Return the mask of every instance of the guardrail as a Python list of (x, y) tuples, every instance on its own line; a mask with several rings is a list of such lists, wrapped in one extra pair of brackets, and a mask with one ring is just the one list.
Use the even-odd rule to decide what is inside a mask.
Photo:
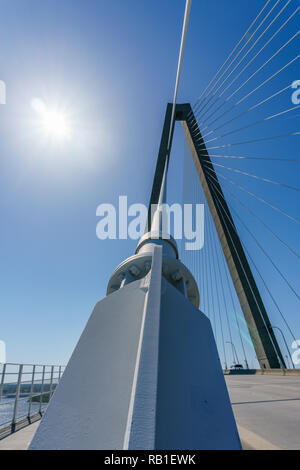
[(294, 376), (300, 376), (300, 369), (223, 369), (224, 376), (225, 375), (269, 375)]
[(41, 418), (45, 410), (64, 371), (65, 366), (57, 365), (23, 364), (11, 363), (0, 364), (0, 439), (33, 422)]

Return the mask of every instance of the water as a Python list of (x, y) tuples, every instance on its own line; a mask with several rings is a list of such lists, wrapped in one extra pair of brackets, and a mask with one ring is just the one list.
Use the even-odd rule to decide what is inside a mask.
[[(0, 403), (0, 428), (5, 426), (11, 424), (13, 416), (15, 398), (7, 398), (3, 397)], [(26, 418), (28, 414), (29, 404), (29, 396), (23, 397), (19, 399), (17, 418), (17, 421), (23, 418)], [(30, 415), (38, 413), (40, 408), (40, 403), (31, 403), (31, 408)], [(47, 406), (47, 403), (42, 403), (41, 410), (45, 410)]]

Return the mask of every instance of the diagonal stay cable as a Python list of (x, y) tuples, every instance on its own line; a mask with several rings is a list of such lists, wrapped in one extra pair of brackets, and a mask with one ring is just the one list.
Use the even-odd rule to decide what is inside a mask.
[(223, 350), (223, 354), (225, 359), (225, 364), (227, 364), (226, 352), (225, 345), (224, 335), (222, 322), (221, 311), (221, 306), (217, 278), (216, 271), (215, 258), (213, 252), (214, 252), (213, 248), (213, 246), (215, 250), (215, 243), (216, 243), (213, 235), (211, 217), (211, 213), (209, 218), (208, 216), (208, 223), (210, 240), (211, 250), (211, 256), (214, 275), (215, 283), (215, 287), (217, 295), (217, 299), (218, 309), (219, 318), (221, 334)]
[[(224, 116), (229, 113), (239, 105), (244, 99), (243, 99), (234, 103), (231, 107), (226, 110), (220, 115), (216, 117), (212, 122), (208, 122), (211, 117), (215, 116), (216, 112), (223, 107), (223, 105), (227, 104), (227, 101), (223, 100), (222, 104), (215, 110), (203, 121), (198, 124), (196, 118), (194, 118), (194, 123), (191, 129), (194, 130), (198, 125), (198, 129), (195, 135), (199, 134), (199, 126), (201, 126), (202, 130), (205, 130)], [(291, 61), (274, 74), (273, 74), (261, 84), (246, 95), (245, 99), (252, 95), (256, 91), (262, 86), (267, 83), (294, 62), (299, 59), (300, 55), (298, 55)], [(290, 88), (290, 83), (288, 86), (273, 94), (267, 98), (252, 106), (245, 111), (252, 111), (252, 110), (260, 106)], [(207, 124), (203, 129), (202, 124)]]
[(262, 281), (267, 291), (270, 296), (280, 315), (283, 320), (293, 339), (296, 341), (296, 339), (295, 335), (291, 329), (283, 313), (274, 297), (271, 292), (266, 282), (262, 276), (258, 268), (250, 254), (246, 247), (245, 247), (243, 243), (243, 246), (248, 256), (256, 270)]
[(274, 98), (278, 96), (278, 95), (291, 88), (291, 87), (290, 83), (289, 85), (280, 90), (269, 97), (250, 107), (246, 110), (234, 117), (229, 120), (224, 122), (215, 128), (211, 130), (206, 134), (203, 134), (203, 131), (208, 128), (226, 114), (236, 108), (236, 104), (235, 104), (230, 108), (224, 112), (210, 123), (206, 123), (205, 127), (201, 129), (202, 133), (202, 138), (204, 138), (219, 129), (229, 124), (235, 120), (240, 118), (245, 115)]
[(228, 159), (255, 160), (274, 161), (291, 162), (295, 162), (299, 163), (300, 159), (281, 158), (265, 157), (257, 157), (245, 156), (229, 155), (209, 154), (210, 158), (223, 158)]
[[(295, 105), (292, 107), (275, 114), (266, 117), (260, 120), (254, 122), (233, 130), (217, 136), (204, 142), (199, 144), (199, 147), (204, 146), (210, 142), (214, 142), (220, 139), (241, 131), (250, 128), (279, 117), (288, 113), (295, 111), (295, 110), (300, 108), (300, 105), (295, 106)], [(204, 139), (204, 136), (194, 139), (198, 142), (203, 139)]]
[[(260, 272), (249, 253), (249, 252), (243, 241), (241, 240), (244, 249), (251, 260), (254, 266), (265, 286), (274, 304), (279, 312), (289, 331), (295, 340), (295, 336), (290, 327), (288, 323), (278, 305), (274, 297), (268, 287), (267, 284), (262, 276)], [(223, 206), (220, 200), (217, 195), (218, 202)], [(233, 226), (232, 222), (230, 221), (231, 225)], [(236, 229), (234, 226), (234, 230), (236, 231)], [(228, 220), (230, 220), (229, 217), (228, 218), (227, 216)], [(222, 198), (223, 200), (223, 195)]]
[[(283, 314), (278, 305), (278, 304), (275, 299), (268, 287), (267, 284), (262, 276), (260, 272), (249, 253), (243, 241), (241, 240), (240, 240), (244, 249), (249, 257), (263, 282), (274, 304), (279, 312), (289, 331), (293, 338), (295, 339), (295, 336), (290, 327)], [(214, 187), (218, 192), (221, 196), (223, 200), (224, 199), (223, 194), (222, 196), (218, 189), (214, 184)], [(227, 217), (234, 229), (236, 232), (236, 230), (228, 216)], [(215, 194), (219, 202), (222, 204), (219, 199), (215, 192)]]
[(250, 92), (247, 94), (236, 103), (237, 105), (241, 103), (254, 93), (263, 86), (271, 80), (288, 67), (293, 63), (300, 58), (300, 54), (299, 54), (286, 64), (279, 70), (272, 75), (258, 86)]
[(223, 64), (217, 71), (216, 73), (207, 86), (203, 91), (197, 100), (194, 105), (194, 108), (201, 104), (200, 100), (203, 95), (207, 90), (224, 67), (230, 59), (236, 50), (238, 48), (253, 26), (262, 14), (271, 0), (267, 0), (267, 1), (262, 9), (251, 24), (250, 25), (244, 34), (231, 52)]
[[(229, 102), (233, 96), (234, 96), (254, 77), (265, 67), (286, 47), (300, 34), (300, 30), (299, 30), (282, 46), (263, 64), (245, 81), (229, 96), (225, 99), (223, 104)], [(202, 120), (207, 113), (214, 105), (217, 101), (221, 99), (221, 95), (220, 95), (212, 106), (207, 109), (201, 116)], [(197, 116), (201, 115), (198, 111)], [(238, 101), (238, 103), (236, 104), (238, 104), (242, 101)]]
[[(283, 71), (300, 58), (300, 54), (296, 56), (286, 64), (274, 73), (248, 93), (243, 97), (236, 102), (233, 106), (226, 111), (220, 116), (218, 117), (222, 117), (222, 116), (236, 107), (251, 96), (251, 95), (257, 91), (262, 87), (269, 82)], [(207, 118), (199, 123), (199, 125), (206, 123), (208, 119), (209, 119), (226, 104), (230, 102), (229, 97), (225, 99), (223, 100), (224, 99), (218, 97), (216, 101), (221, 100), (222, 100), (222, 102), (220, 106), (213, 111)], [(196, 117), (200, 117), (198, 113), (196, 113)], [(200, 118), (203, 119), (203, 116)], [(195, 123), (194, 126), (196, 125)]]
[[(274, 78), (289, 66), (300, 58), (300, 54), (286, 64), (276, 72), (267, 78), (267, 79), (238, 101), (209, 124), (209, 126), (215, 122), (238, 106), (238, 105), (249, 97), (259, 89)], [(195, 137), (200, 134), (199, 128), (202, 124), (206, 124), (208, 119), (215, 115), (218, 110), (221, 109), (224, 104), (228, 104), (224, 101), (212, 114), (208, 116), (207, 120), (202, 121), (198, 124), (195, 116), (194, 119), (194, 124), (191, 125), (191, 129), (194, 133)], [(249, 111), (269, 100), (278, 94), (285, 90), (281, 90), (277, 93), (264, 100), (251, 108), (249, 108)], [(205, 130), (208, 126), (207, 124), (204, 128)], [(195, 130), (196, 127), (196, 132)]]
[[(212, 278), (212, 264), (211, 249), (210, 251), (211, 246), (209, 242), (207, 245), (207, 252), (209, 261), (208, 266), (209, 264), (210, 284), (210, 288), (212, 307), (213, 316), (214, 326), (215, 338), (217, 344), (217, 338), (216, 321), (215, 306), (214, 297), (213, 293), (214, 293)], [(207, 239), (209, 236), (209, 230), (206, 226), (206, 232), (208, 236)], [(208, 224), (205, 225), (208, 226)]]
[(210, 171), (213, 173), (228, 181), (232, 184), (236, 186), (241, 190), (247, 193), (252, 196), (256, 199), (282, 214), (283, 215), (292, 220), (298, 224), (300, 224), (300, 220), (297, 219), (291, 216), (276, 206), (264, 200), (264, 199), (249, 191), (246, 188), (232, 180), (226, 177), (220, 173), (209, 168), (206, 169)]
[(249, 229), (246, 224), (241, 218), (238, 214), (236, 210), (231, 205), (231, 209), (235, 214), (237, 218), (249, 234), (254, 240), (257, 245), (268, 259), (274, 268), (285, 282), (288, 286), (290, 289), (298, 299), (300, 302), (300, 297), (294, 288), (281, 271), (278, 267), (273, 261), (272, 259), (266, 251), (259, 242), (253, 233)]
[(230, 283), (228, 274), (225, 263), (224, 254), (223, 252), (223, 256), (221, 256), (223, 263), (223, 267), (224, 269), (227, 282), (228, 289), (229, 291), (232, 304), (232, 306), (235, 318), (241, 344), (243, 352), (245, 363), (248, 367), (248, 363), (245, 350), (244, 344), (241, 333), (240, 325), (238, 319), (237, 312), (235, 306), (232, 290), (232, 287)]
[[(231, 345), (233, 344), (233, 340), (231, 330), (229, 318), (227, 302), (225, 294), (225, 291), (223, 283), (223, 279), (221, 273), (220, 265), (219, 260), (217, 253), (217, 252), (216, 241), (214, 246), (217, 262), (218, 271), (220, 280), (222, 294), (226, 317), (228, 331)], [(234, 358), (234, 353), (233, 346), (231, 346), (232, 348), (232, 352)]]
[[(225, 101), (230, 101), (231, 98), (237, 93), (255, 76), (267, 65), (286, 47), (300, 34), (300, 33), (299, 29), (286, 43), (277, 50), (275, 54), (274, 54), (263, 64), (241, 85), (229, 96), (227, 97)], [(209, 110), (212, 106), (201, 116), (203, 117)], [(221, 97), (218, 97), (217, 101)]]
[[(211, 245), (209, 241), (206, 245), (207, 247), (207, 251), (209, 262), (210, 284), (211, 289), (210, 291), (211, 295), (213, 312), (214, 325), (215, 337), (217, 343), (217, 338), (216, 321), (215, 308), (214, 297), (213, 293), (214, 293), (212, 278), (212, 262), (211, 249)], [(210, 236), (209, 230), (209, 226), (207, 223), (205, 228), (206, 230), (206, 239), (209, 240)]]
[[(277, 235), (263, 220), (252, 211), (238, 198), (226, 187), (226, 190), (230, 196), (236, 200), (239, 204), (266, 228), (282, 245), (289, 249), (289, 251), (299, 259), (300, 259), (300, 255), (292, 248)], [(217, 180), (212, 176), (214, 175), (210, 175), (208, 176), (212, 178), (217, 182)], [(215, 186), (217, 191), (218, 191), (221, 196), (221, 194), (216, 186)]]
[[(279, 361), (279, 363), (281, 363), (280, 359), (278, 355), (277, 350), (276, 348), (268, 327), (265, 320), (264, 316), (262, 312), (256, 296), (253, 290), (252, 286), (250, 282), (247, 274), (245, 270), (242, 262), (241, 262), (239, 254), (233, 241), (229, 229), (228, 231), (228, 226), (226, 220), (224, 219), (222, 211), (220, 211), (221, 218), (226, 228), (237, 257), (240, 266), (242, 270), (249, 287), (252, 295), (257, 307), (267, 332), (270, 340), (273, 346)], [(223, 205), (220, 201), (218, 196), (215, 192), (213, 187), (212, 189), (213, 192), (216, 197), (217, 206), (220, 207), (220, 206), (224, 209)], [(236, 229), (233, 224), (234, 223), (230, 221), (236, 232), (237, 233)], [(228, 219), (229, 217), (226, 211), (225, 212)]]
[[(271, 42), (291, 20), (296, 14), (299, 11), (300, 7), (297, 7), (297, 8), (272, 36), (268, 40), (264, 45), (255, 55), (234, 78), (230, 83), (222, 92), (220, 95), (221, 97), (241, 75)], [(281, 14), (288, 5), (289, 4), (291, 0), (288, 0), (288, 1), (277, 15), (270, 24), (268, 28), (265, 30), (263, 34), (265, 33), (274, 22)], [(252, 47), (255, 45), (262, 36), (263, 35), (261, 35), (256, 42)]]
[(276, 2), (256, 29), (249, 37), (246, 42), (234, 58), (230, 63), (225, 70), (219, 77), (213, 86), (208, 94), (204, 99), (204, 100), (210, 96), (210, 98), (203, 107), (198, 110), (199, 113), (203, 111), (209, 102), (211, 98), (215, 95), (215, 91), (212, 95), (212, 93), (216, 86), (231, 66), (240, 55), (244, 49), (249, 43), (256, 33), (267, 19), (278, 4), (280, 0), (277, 0)]
[(290, 289), (298, 299), (300, 302), (300, 296), (278, 267), (273, 261), (272, 259), (266, 251), (259, 242), (253, 233), (249, 230), (247, 226), (231, 205), (231, 209), (235, 212), (236, 216), (241, 223), (247, 231), (252, 237), (257, 245), (269, 260), (270, 262), (281, 277), (286, 283)]
[(296, 341), (295, 335), (294, 334), (282, 311), (279, 306), (276, 300), (272, 294), (266, 282), (262, 276), (257, 266), (243, 242), (242, 243), (243, 247), (247, 255), (252, 263), (263, 283), (268, 293), (274, 304), (280, 315), (291, 335), (294, 340)]
[[(222, 82), (220, 86), (215, 90), (215, 94), (222, 88), (229, 78), (249, 54), (262, 37), (264, 36), (269, 29), (282, 13), (291, 1), (292, 0), (288, 0), (284, 7), (280, 11), (269, 24), (267, 27), (255, 41), (250, 48), (226, 78)], [(277, 35), (299, 9), (299, 7), (291, 16), (274, 34), (265, 44), (260, 50), (246, 65), (242, 70), (227, 87), (223, 90), (219, 96), (221, 97), (226, 91), (236, 80), (248, 67), (255, 59), (265, 48)], [(275, 4), (273, 8), (276, 6)]]
[(211, 147), (206, 147), (206, 151), (207, 150), (222, 148), (226, 148), (234, 146), (247, 144), (265, 141), (278, 139), (287, 137), (296, 136), (300, 135), (300, 131), (295, 131), (297, 132), (288, 133), (274, 136), (270, 136), (262, 138), (255, 139), (244, 141), (232, 143), (225, 144), (217, 146)]
[(272, 60), (286, 47), (300, 34), (300, 30), (298, 30), (286, 43), (277, 50), (275, 54), (274, 54), (258, 69), (233, 93), (227, 98), (230, 99), (241, 89), (258, 73), (267, 65), (269, 64), (271, 60)]
[[(238, 169), (232, 168), (222, 164), (214, 163), (214, 166), (222, 167), (223, 168), (229, 171), (230, 171), (244, 175), (258, 180), (261, 181), (275, 185), (278, 185), (291, 190), (300, 191), (300, 188), (295, 187), (282, 183), (255, 175), (252, 174)], [(208, 169), (207, 165), (203, 164), (207, 167)]]
[[(205, 293), (204, 286), (204, 276), (203, 257), (203, 249), (199, 251), (198, 259), (199, 263), (199, 277), (200, 279), (199, 286), (201, 282), (201, 293), (200, 298), (201, 302), (201, 306), (203, 306), (202, 310), (205, 312), (206, 308), (206, 304), (204, 296), (204, 291)], [(203, 195), (201, 195), (201, 198), (199, 198), (202, 202), (205, 209), (205, 205), (203, 199)], [(205, 219), (205, 215), (204, 213), (204, 217)], [(202, 299), (203, 297), (203, 301)]]
[(206, 249), (202, 250), (204, 251), (205, 259), (204, 258), (205, 272), (206, 276), (205, 277), (206, 283), (205, 281), (206, 289), (206, 295), (208, 307), (207, 306), (208, 316), (210, 320), (210, 311), (211, 313), (210, 305), (210, 301), (208, 285), (208, 267), (207, 267), (209, 263), (208, 262), (208, 256), (207, 251)]
[(250, 108), (248, 109), (253, 110), (269, 101), (271, 99), (278, 96), (278, 95), (291, 88), (291, 86), (290, 84), (285, 87), (277, 92), (273, 94), (267, 98), (254, 105)]

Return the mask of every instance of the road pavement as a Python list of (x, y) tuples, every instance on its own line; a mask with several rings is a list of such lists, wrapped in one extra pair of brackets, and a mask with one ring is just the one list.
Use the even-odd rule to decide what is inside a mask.
[(227, 375), (225, 377), (235, 417), (239, 428), (240, 436), (245, 448), (268, 449), (300, 449), (300, 377), (286, 376), (251, 375)]
[[(272, 450), (283, 449), (300, 449), (300, 377), (257, 375), (226, 375), (225, 378), (242, 442), (244, 449)], [(39, 424), (37, 422), (0, 441), (0, 450), (28, 449), (27, 448)]]

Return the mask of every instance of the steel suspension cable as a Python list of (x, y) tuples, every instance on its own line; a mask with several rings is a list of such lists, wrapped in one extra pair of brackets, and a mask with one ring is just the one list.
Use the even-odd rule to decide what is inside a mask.
[(231, 159), (250, 160), (254, 160), (273, 161), (292, 162), (300, 163), (300, 159), (281, 158), (265, 157), (257, 157), (243, 156), (231, 155), (227, 155), (209, 154), (210, 158), (220, 158)]
[[(212, 266), (211, 268), (212, 263), (212, 259), (210, 250), (211, 246), (209, 242), (207, 245), (206, 243), (207, 249), (207, 253), (209, 261), (209, 265), (210, 279), (210, 283), (211, 291), (210, 289), (212, 303), (214, 326), (215, 334), (215, 338), (217, 344), (216, 322), (215, 307), (213, 291), (214, 291), (213, 287), (212, 276)], [(207, 238), (209, 238), (209, 224), (208, 224), (204, 224), (207, 226), (208, 225), (208, 228), (206, 227), (206, 232), (208, 236)]]
[(213, 82), (223, 68), (227, 63), (241, 43), (242, 42), (258, 19), (262, 14), (265, 9), (270, 2), (270, 0), (267, 0), (267, 1), (262, 9), (251, 24), (237, 44), (227, 58), (223, 64), (218, 70), (207, 86), (203, 91), (197, 100), (194, 105), (195, 109), (199, 103), (200, 100), (203, 95), (207, 90)]
[(243, 226), (251, 236), (254, 240), (257, 245), (269, 260), (272, 265), (274, 268), (285, 282), (290, 289), (298, 299), (300, 302), (300, 297), (291, 284), (283, 274), (276, 264), (273, 261), (266, 251), (258, 241), (254, 234), (251, 232), (245, 223), (238, 214), (236, 210), (233, 208), (231, 204), (229, 204), (236, 216)]
[[(268, 327), (266, 324), (265, 320), (255, 294), (253, 291), (252, 287), (246, 272), (240, 259), (239, 254), (232, 239), (230, 232), (228, 230), (228, 226), (226, 221), (223, 216), (222, 212), (220, 212), (222, 220), (225, 225), (227, 230), (238, 260), (243, 272), (246, 279), (251, 292), (256, 304), (265, 327), (268, 334), (270, 340), (273, 346), (279, 361), (280, 364), (281, 362), (280, 358), (278, 355), (277, 350), (276, 348)], [(216, 197), (217, 203), (218, 206), (224, 208), (222, 204), (219, 199), (218, 195), (215, 193), (214, 188), (212, 188), (214, 193)], [(236, 229), (230, 220), (232, 226), (233, 226), (235, 231), (237, 230)], [(228, 216), (226, 212), (225, 212), (227, 216), (228, 219)]]
[(217, 246), (215, 242), (214, 248), (215, 246), (215, 251), (217, 262), (219, 276), (220, 280), (221, 288), (225, 309), (227, 324), (228, 331), (231, 345), (233, 357), (234, 358), (233, 340), (231, 330), (228, 311), (227, 304), (227, 302), (225, 294), (225, 291), (223, 283), (223, 279), (221, 273), (220, 265), (218, 256), (217, 255)]
[[(251, 256), (247, 248), (242, 240), (240, 240), (243, 247), (253, 264), (260, 277), (263, 282), (265, 287), (269, 294), (273, 302), (280, 314), (288, 329), (294, 340), (295, 340), (295, 336), (290, 327), (288, 323), (278, 305), (278, 304), (275, 299), (268, 287), (267, 284), (261, 274), (259, 270)], [(223, 199), (223, 196), (213, 182), (214, 186), (214, 187), (222, 197)], [(229, 218), (230, 217), (227, 217), (234, 229), (236, 232), (236, 228), (233, 225)]]
[(236, 103), (237, 105), (241, 103), (254, 93), (263, 86), (278, 75), (280, 73), (288, 67), (293, 63), (300, 58), (300, 54), (299, 54), (295, 57), (267, 79), (258, 86), (253, 90), (247, 94)]
[(185, 45), (188, 26), (190, 14), (192, 0), (186, 0), (186, 2), (184, 18), (180, 48), (178, 63), (177, 70), (175, 86), (173, 101), (172, 112), (168, 139), (168, 143), (167, 147), (169, 153), (170, 150), (170, 144), (171, 140), (172, 130), (174, 119), (176, 104), (180, 77), (182, 65), (184, 49)]
[[(294, 106), (285, 110), (282, 111), (276, 114), (268, 116), (263, 119), (254, 122), (249, 124), (233, 130), (221, 135), (215, 137), (204, 142), (199, 144), (199, 147), (202, 147), (211, 142), (213, 142), (230, 135), (241, 131), (258, 125), (268, 121), (279, 117), (290, 112), (294, 111), (299, 108), (300, 108), (300, 105), (296, 106)], [(197, 141), (201, 140), (200, 136), (198, 139), (194, 139)], [(204, 136), (202, 136), (203, 140)]]
[(173, 101), (169, 133), (168, 137), (167, 152), (167, 157), (165, 163), (162, 180), (159, 199), (158, 203), (159, 207), (163, 202), (166, 196), (166, 185), (167, 173), (169, 161), (173, 128), (176, 103), (179, 83), (181, 71), (184, 49), (186, 38), (189, 20), (192, 0), (186, 0), (186, 3), (184, 17), (182, 32), (180, 47), (177, 69), (175, 85)]
[(290, 289), (298, 299), (300, 302), (300, 296), (278, 267), (273, 261), (266, 251), (258, 241), (254, 234), (249, 230), (247, 226), (231, 205), (231, 209), (235, 212), (236, 216), (241, 223), (254, 240), (257, 245), (269, 260), (271, 264), (272, 264), (274, 268), (285, 282)]
[(255, 139), (233, 143), (230, 143), (212, 147), (207, 147), (206, 149), (208, 150), (221, 148), (225, 148), (252, 143), (260, 142), (265, 141), (278, 139), (287, 137), (296, 136), (300, 135), (300, 132), (296, 131), (291, 133), (283, 134), (274, 136), (270, 136), (262, 138)]
[[(282, 71), (298, 59), (300, 55), (298, 55), (291, 61), (278, 71), (274, 74), (273, 74), (266, 80), (261, 84), (249, 93), (242, 99), (236, 102), (228, 109), (218, 116), (211, 122), (206, 122), (213, 116), (215, 116), (216, 112), (220, 110), (223, 106), (230, 102), (222, 99), (222, 104), (211, 113), (205, 120), (200, 122), (198, 126), (198, 130), (195, 133), (195, 135), (200, 134), (199, 130), (199, 126), (202, 126), (203, 123), (207, 125), (201, 130), (205, 130), (224, 116), (229, 113), (234, 109), (238, 107), (238, 106), (242, 101), (250, 96), (262, 86), (270, 81)], [(269, 97), (254, 105), (247, 109), (245, 113), (251, 111), (257, 107), (267, 102), (271, 99), (277, 96), (281, 93), (290, 88), (290, 85), (277, 92)], [(194, 119), (193, 129), (196, 127), (197, 123), (196, 119)]]
[(258, 268), (250, 254), (248, 250), (245, 246), (243, 242), (242, 243), (243, 247), (247, 255), (252, 263), (263, 283), (267, 291), (273, 302), (279, 313), (294, 341), (296, 341), (296, 338), (287, 321), (277, 302), (271, 292), (266, 282), (262, 276), (261, 273)]
[[(222, 92), (219, 96), (222, 96), (241, 75), (251, 64), (259, 55), (270, 43), (280, 32), (289, 22), (296, 14), (299, 11), (300, 7), (298, 7), (289, 17), (280, 27), (273, 35), (256, 54), (235, 77), (230, 83)], [(292, 0), (288, 0), (287, 2), (282, 9), (273, 20), (266, 29), (263, 33), (256, 41), (248, 52), (252, 49), (262, 36), (267, 32), (270, 27), (281, 14), (285, 9), (291, 1)]]
[[(299, 259), (300, 259), (300, 255), (292, 248), (277, 235), (265, 222), (252, 211), (243, 203), (226, 187), (226, 190), (230, 195), (233, 198), (248, 212), (257, 220), (284, 246), (295, 256)], [(210, 176), (216, 181), (211, 174)], [(219, 192), (217, 188), (215, 189)]]
[(206, 291), (208, 307), (209, 318), (210, 320), (210, 311), (211, 313), (210, 306), (210, 302), (208, 286), (208, 267), (207, 269), (208, 263), (207, 254), (207, 250), (204, 249), (205, 258), (204, 262), (206, 275), (205, 281), (206, 279), (205, 285), (206, 283)]
[(221, 334), (223, 350), (224, 357), (226, 366), (225, 368), (227, 368), (227, 361), (226, 354), (224, 337), (222, 321), (221, 315), (221, 311), (218, 285), (214, 259), (213, 252), (213, 245), (215, 244), (215, 240), (213, 236), (212, 228), (211, 223), (211, 215), (210, 215), (208, 223), (209, 229), (210, 241), (212, 254), (211, 252), (211, 258), (213, 261), (212, 265), (213, 265), (214, 276), (216, 289), (217, 296), (217, 300), (219, 317)]
[(257, 104), (250, 107), (246, 110), (234, 117), (224, 123), (221, 124), (214, 129), (213, 129), (206, 134), (203, 134), (203, 131), (209, 128), (212, 124), (216, 122), (223, 117), (223, 116), (231, 111), (236, 108), (236, 104), (235, 104), (230, 108), (223, 113), (218, 117), (214, 119), (211, 123), (207, 123), (205, 127), (203, 128), (202, 129), (202, 138), (204, 138), (209, 135), (237, 119), (238, 119), (252, 111), (258, 107), (264, 104), (275, 97), (287, 90), (291, 88), (291, 87), (290, 83), (289, 85), (267, 98)]
[(245, 362), (247, 369), (248, 367), (248, 363), (246, 354), (244, 344), (241, 333), (240, 326), (238, 319), (232, 292), (232, 287), (230, 283), (229, 278), (226, 267), (225, 263), (224, 254), (221, 256), (226, 277), (228, 288), (230, 294), (233, 310), (235, 318), (241, 344)]
[(286, 43), (277, 50), (275, 54), (274, 54), (260, 67), (246, 80), (243, 84), (228, 97), (229, 100), (241, 89), (259, 72), (267, 65), (269, 64), (271, 60), (272, 60), (300, 34), (300, 33), (299, 29)]
[[(255, 31), (251, 34), (242, 48), (237, 54), (233, 60), (230, 63), (215, 83), (208, 94), (204, 99), (210, 96), (213, 97), (212, 92), (215, 88), (216, 86), (223, 77), (227, 71), (239, 56), (244, 49), (249, 43), (253, 37), (263, 24), (277, 5), (278, 4), (280, 0), (277, 0), (275, 4), (267, 14)], [(199, 113), (204, 109), (209, 101), (199, 110), (198, 111)]]
[(263, 182), (269, 183), (274, 185), (278, 185), (282, 187), (296, 191), (300, 191), (300, 188), (295, 187), (282, 183), (255, 175), (252, 174), (238, 169), (232, 168), (222, 164), (214, 163), (214, 167), (215, 166), (221, 167), (229, 171), (245, 175)]
[[(224, 113), (225, 114), (230, 111), (237, 106), (247, 99), (254, 93), (278, 75), (296, 61), (300, 58), (300, 54), (296, 56), (290, 61), (265, 80), (260, 84), (257, 86), (242, 98), (237, 101), (231, 108)], [(201, 121), (199, 125), (200, 125), (207, 122), (207, 120), (211, 117), (219, 110), (225, 105), (230, 102), (230, 100), (231, 96), (225, 99), (218, 108), (217, 108), (203, 121)], [(207, 110), (207, 112), (211, 110), (213, 106), (213, 105)], [(199, 117), (199, 113), (196, 113), (196, 117)], [(216, 101), (220, 100), (222, 99), (218, 97)], [(205, 113), (201, 118), (205, 117), (206, 111)]]
[[(228, 181), (232, 184), (236, 186), (241, 190), (244, 191), (255, 198), (261, 202), (262, 202), (280, 213), (298, 224), (300, 224), (300, 220), (297, 219), (291, 216), (276, 206), (266, 201), (262, 198), (249, 191), (241, 185), (240, 185), (234, 181), (226, 177), (220, 173), (216, 171), (215, 170), (216, 175), (217, 175), (224, 179)], [(214, 171), (207, 167), (209, 171), (213, 172)]]
[[(228, 76), (226, 77), (215, 91), (214, 94), (215, 94), (222, 88), (229, 78), (249, 54), (258, 42), (265, 34), (276, 20), (282, 13), (291, 1), (292, 0), (288, 0), (284, 7), (282, 9), (275, 17), (259, 37), (255, 41), (250, 48), (242, 58), (235, 66)], [(287, 21), (267, 42), (256, 55), (244, 68), (235, 78), (221, 93), (219, 96), (220, 98), (226, 91), (235, 81), (248, 67), (262, 51), (281, 30), (285, 25), (289, 21)], [(277, 1), (273, 8), (274, 9), (278, 3)], [(290, 19), (294, 16), (294, 12)], [(271, 10), (269, 14), (273, 11)]]

